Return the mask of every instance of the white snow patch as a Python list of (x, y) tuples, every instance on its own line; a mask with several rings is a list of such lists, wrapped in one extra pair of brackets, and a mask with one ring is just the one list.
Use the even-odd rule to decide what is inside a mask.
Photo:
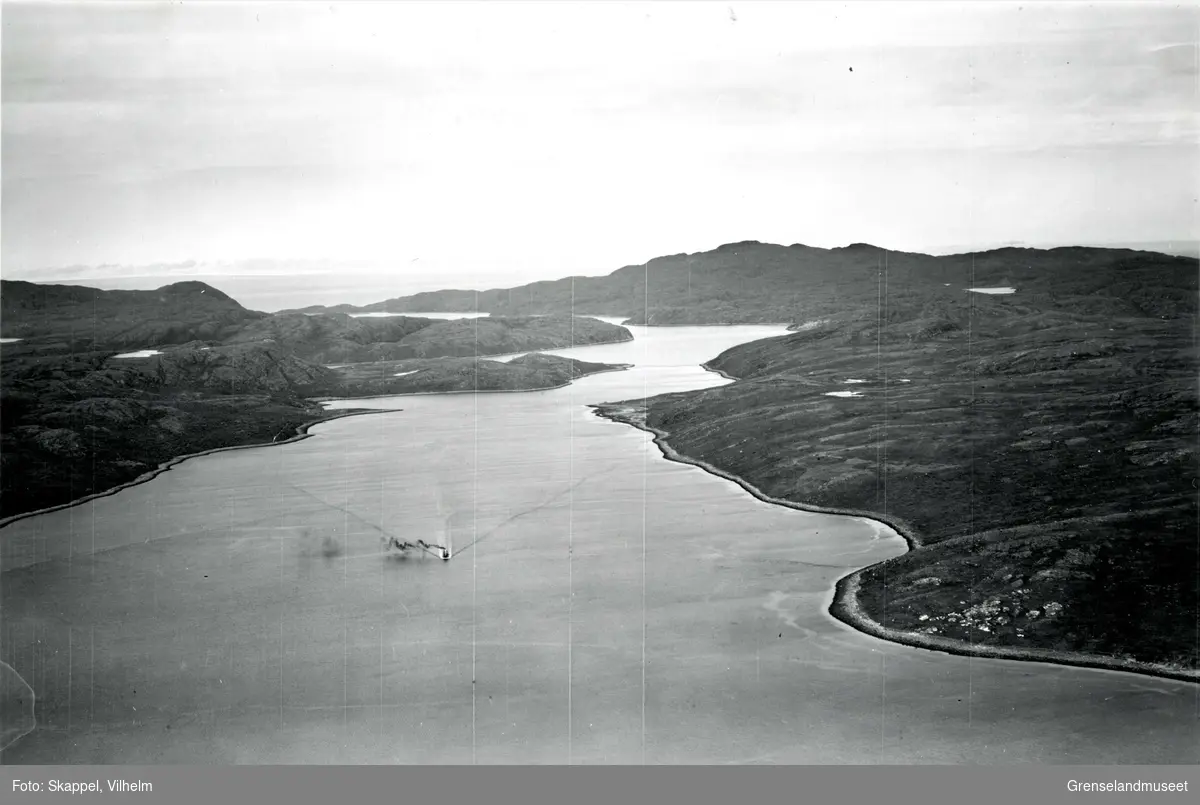
[(114, 358), (122, 359), (143, 358), (149, 357), (163, 353), (161, 351), (152, 349), (144, 349), (137, 351), (115, 355)]
[(833, 392), (826, 392), (824, 396), (849, 397), (862, 397), (862, 392), (852, 391), (835, 391)]

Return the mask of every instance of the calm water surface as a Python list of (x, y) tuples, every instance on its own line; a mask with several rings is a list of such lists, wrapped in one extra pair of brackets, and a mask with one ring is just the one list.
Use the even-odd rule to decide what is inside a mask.
[[(724, 383), (697, 365), (736, 343), (782, 333), (781, 327), (634, 329), (635, 342), (562, 351), (592, 360), (637, 364), (633, 370), (593, 376), (561, 390), (518, 394), (434, 395), (351, 402), (400, 411), (327, 423), (296, 444), (222, 453), (186, 462), (149, 483), (74, 508), (27, 519), (0, 530), (4, 563), (0, 657), (37, 691), (39, 727), (0, 755), (4, 763), (1156, 763), (1195, 763), (1200, 757), (1198, 686), (1101, 671), (956, 657), (887, 644), (851, 630), (826, 615), (831, 586), (846, 571), (903, 552), (901, 540), (866, 521), (798, 512), (760, 503), (729, 482), (663, 459), (646, 434), (596, 417), (586, 404)], [(379, 549), (382, 533), (454, 543), (455, 559), (391, 558)]]

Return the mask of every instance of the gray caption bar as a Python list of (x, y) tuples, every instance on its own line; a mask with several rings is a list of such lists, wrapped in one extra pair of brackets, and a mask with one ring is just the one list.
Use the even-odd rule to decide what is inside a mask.
[(1197, 767), (1164, 766), (1098, 767), (645, 767), (631, 768), (609, 767), (236, 767), (8, 766), (0, 780), (0, 801), (13, 805), (51, 805), (55, 803), (175, 803), (252, 802), (256, 805), (341, 802), (434, 803), (606, 803), (619, 802), (754, 803), (889, 803), (1008, 805), (1015, 803), (1196, 803)]

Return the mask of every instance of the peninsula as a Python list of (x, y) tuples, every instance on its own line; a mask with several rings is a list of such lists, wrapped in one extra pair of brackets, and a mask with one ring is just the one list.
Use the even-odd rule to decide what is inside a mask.
[[(694, 277), (704, 269), (742, 299), (775, 297), (789, 272), (797, 302), (787, 315), (795, 334), (734, 347), (707, 365), (736, 381), (721, 387), (620, 403), (600, 412), (651, 428), (677, 453), (745, 480), (771, 497), (822, 508), (867, 514), (897, 527), (913, 550), (843, 581), (834, 614), (880, 636), (946, 650), (1093, 663), (1193, 678), (1197, 671), (1197, 436), (1200, 429), (1195, 346), (1197, 259), (1109, 249), (1006, 250), (948, 257), (899, 254), (865, 245), (830, 251), (827, 264), (800, 249), (788, 270), (785, 247), (743, 244), (689, 258)], [(752, 254), (762, 255), (761, 283), (755, 283)], [(730, 249), (737, 251), (744, 270), (730, 272)], [(1014, 289), (1005, 293), (979, 293), (982, 288)], [(659, 297), (673, 310), (675, 296)]]
[[(6, 283), (3, 335), (30, 339), (4, 347), (4, 511), (22, 511), (49, 497), (71, 499), (86, 491), (91, 472), (55, 474), (64, 457), (103, 456), (102, 483), (141, 470), (145, 456), (127, 454), (132, 432), (162, 433), (158, 455), (213, 441), (261, 441), (319, 415), (313, 398), (462, 390), (516, 390), (560, 385), (583, 374), (617, 368), (537, 355), (505, 363), (484, 359), (494, 354), (631, 339), (628, 329), (572, 315), (577, 309), (651, 325), (787, 322), (793, 334), (733, 347), (706, 365), (733, 381), (725, 386), (603, 405), (599, 413), (649, 429), (677, 456), (744, 481), (771, 498), (811, 507), (863, 514), (893, 525), (909, 542), (910, 552), (842, 580), (833, 614), (880, 637), (951, 651), (1090, 663), (1190, 678), (1197, 674), (1197, 508), (1198, 358), (1194, 345), (1200, 260), (1145, 251), (1076, 247), (1043, 250), (1010, 248), (947, 256), (900, 253), (862, 243), (835, 249), (742, 242), (701, 253), (660, 258), (601, 277), (578, 277), (505, 289), (424, 293), (357, 308), (345, 305), (269, 316), (229, 307), (209, 288), (160, 289), (158, 305), (175, 304), (176, 292), (204, 293), (208, 312), (153, 331), (157, 343), (180, 343), (136, 367), (99, 347), (147, 345), (94, 316), (86, 328), (69, 326), (87, 300), (78, 290), (58, 291), (75, 312), (45, 314), (45, 300), (21, 287), (26, 317), (13, 322)], [(441, 322), (403, 315), (355, 318), (352, 312), (488, 311), (490, 318)]]
[(743, 480), (773, 498), (813, 507), (865, 514), (895, 526), (913, 550), (842, 581), (835, 615), (880, 637), (947, 650), (1097, 664), (1193, 678), (1199, 661), (1194, 634), (1200, 605), (1196, 483), (1200, 407), (1195, 382), (1200, 364), (1194, 345), (1200, 260), (1148, 251), (1082, 247), (1046, 249), (1010, 248), (941, 256), (900, 252), (861, 243), (833, 249), (745, 241), (704, 252), (661, 257), (599, 277), (576, 277), (488, 291), (441, 291), (381, 301), (355, 310), (475, 310), (497, 314), (551, 314), (585, 310), (647, 325), (706, 325), (763, 322), (789, 322), (794, 335), (734, 347), (707, 365), (735, 382), (721, 387), (616, 403), (599, 413), (652, 430), (674, 454)]
[(229, 447), (277, 442), (330, 415), (319, 400), (434, 392), (519, 391), (558, 387), (588, 374), (625, 368), (533, 353), (504, 363), (486, 356), (631, 340), (629, 330), (593, 319), (567, 316), (458, 322), (406, 317), (360, 320), (346, 315), (267, 314), (248, 310), (217, 289), (199, 282), (176, 283), (154, 291), (100, 291), (93, 288), (0, 281), (3, 336), (15, 340), (0, 347), (0, 519), (59, 505), (125, 484), (180, 456)]

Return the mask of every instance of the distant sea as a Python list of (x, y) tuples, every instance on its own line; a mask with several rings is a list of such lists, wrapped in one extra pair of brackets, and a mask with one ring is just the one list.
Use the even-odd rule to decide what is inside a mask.
[[(150, 290), (172, 283), (184, 281), (201, 281), (224, 292), (248, 309), (269, 312), (312, 306), (346, 304), (363, 305), (426, 291), (448, 288), (479, 289), (473, 278), (448, 276), (426, 277), (391, 277), (379, 274), (305, 274), (239, 275), (185, 274), (171, 274), (110, 277), (96, 276), (65, 276), (41, 277), (33, 274), (5, 278), (52, 284), (81, 285), (108, 290)], [(508, 287), (494, 281), (486, 287)]]

